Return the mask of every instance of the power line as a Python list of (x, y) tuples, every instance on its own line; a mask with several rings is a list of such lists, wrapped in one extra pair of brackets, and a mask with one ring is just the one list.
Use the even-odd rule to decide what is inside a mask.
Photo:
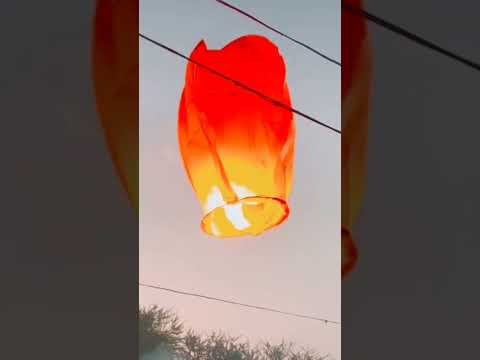
[(260, 306), (246, 304), (234, 301), (222, 299), (214, 297), (198, 294), (180, 291), (168, 288), (152, 285), (141, 283), (139, 283), (139, 286), (154, 289), (177, 294), (195, 297), (206, 299), (229, 304), (234, 305), (265, 311), (306, 319), (324, 322), (326, 324), (335, 324), (339, 325), (340, 322), (330, 320), (322, 318), (312, 316), (293, 313)]
[(246, 85), (223, 74), (171, 48), (140, 33), (139, 34), (140, 37), (162, 48), (167, 51), (180, 57), (217, 76), (226, 80), (237, 86), (254, 94), (271, 103), (288, 111), (290, 111), (300, 116), (326, 128), (337, 133), (341, 134), (341, 131), (310, 116), (300, 111), (290, 107), (281, 102), (270, 97)]
[[(411, 32), (381, 18), (363, 9), (358, 8), (342, 1), (342, 8), (353, 15), (363, 17), (372, 22), (412, 41), (457, 61), (474, 69), (480, 71), (480, 64), (446, 49)], [(223, 0), (215, 0), (216, 2), (237, 12), (247, 17), (274, 32), (302, 46), (329, 61), (340, 66), (342, 66), (340, 62), (326, 55), (306, 44), (290, 36), (271, 26), (249, 13)]]
[(480, 72), (480, 64), (466, 58), (451, 51), (445, 49), (436, 44), (406, 30), (398, 26), (364, 10), (353, 6), (345, 2), (342, 2), (342, 8), (346, 11), (353, 15), (363, 17), (370, 21), (395, 33), (419, 44), (459, 62)]
[(326, 55), (310, 46), (309, 45), (294, 38), (267, 24), (261, 20), (249, 13), (225, 1), (221, 0), (213, 0), (218, 3), (239, 13), (242, 15), (247, 17), (257, 23), (274, 32), (283, 37), (288, 39), (320, 56), (326, 60), (339, 66), (341, 66), (340, 62)]

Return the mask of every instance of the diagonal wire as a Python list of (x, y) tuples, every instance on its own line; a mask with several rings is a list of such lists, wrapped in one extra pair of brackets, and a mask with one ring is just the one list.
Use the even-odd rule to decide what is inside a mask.
[(480, 64), (455, 53), (419, 36), (404, 29), (375, 15), (364, 10), (351, 5), (346, 2), (342, 1), (342, 9), (343, 9), (353, 15), (363, 17), (370, 21), (395, 33), (417, 43), (418, 44), (430, 49), (478, 71), (480, 71)]
[(294, 317), (312, 320), (324, 322), (326, 324), (335, 324), (339, 326), (340, 322), (312, 316), (288, 312), (274, 309), (267, 307), (252, 305), (229, 300), (227, 300), (209, 296), (193, 293), (175, 290), (174, 289), (157, 286), (143, 283), (139, 283), (139, 286), (172, 293), (188, 296), (206, 299), (229, 304), (239, 306), (265, 311), (271, 312)]
[(213, 0), (218, 3), (232, 10), (237, 12), (270, 30), (285, 38), (286, 38), (295, 43), (307, 49), (326, 60), (339, 66), (341, 66), (340, 62), (326, 55), (307, 44), (296, 39), (267, 24), (258, 18), (251, 14), (225, 1), (221, 0)]
[(230, 82), (235, 85), (254, 94), (271, 103), (276, 106), (280, 107), (288, 111), (290, 111), (302, 117), (326, 128), (341, 135), (341, 131), (310, 116), (300, 111), (288, 106), (283, 103), (268, 96), (244, 84), (221, 73), (169, 47), (149, 37), (139, 33), (139, 36), (155, 45), (160, 47), (167, 51), (180, 57), (215, 75), (225, 80)]

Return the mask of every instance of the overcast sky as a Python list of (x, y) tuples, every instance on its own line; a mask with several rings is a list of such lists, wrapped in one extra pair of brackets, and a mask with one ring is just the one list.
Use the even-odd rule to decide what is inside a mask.
[[(291, 213), (287, 222), (257, 238), (243, 238), (227, 242), (205, 236), (200, 230), (201, 210), (185, 174), (178, 149), (176, 128), (179, 99), (184, 83), (185, 61), (142, 40), (140, 49), (140, 281), (180, 290), (194, 292), (287, 311), (340, 320), (341, 299), (340, 266), (340, 136), (296, 116), (297, 133), (293, 191), (289, 202)], [(140, 31), (188, 55), (201, 39), (205, 40), (208, 48), (220, 48), (244, 34), (260, 34), (266, 36), (278, 46), (287, 66), (287, 77), (294, 107), (338, 128), (340, 124), (340, 68), (282, 38), (210, 0), (142, 0), (140, 10)], [(140, 288), (139, 300), (141, 305), (157, 304), (175, 309), (190, 327), (203, 332), (221, 329), (233, 335), (242, 335), (254, 342), (261, 340), (279, 341), (286, 339), (340, 358), (340, 327), (309, 320), (299, 319)], [(338, 0), (281, 1), (231, 0), (237, 5), (340, 61), (340, 4)]]

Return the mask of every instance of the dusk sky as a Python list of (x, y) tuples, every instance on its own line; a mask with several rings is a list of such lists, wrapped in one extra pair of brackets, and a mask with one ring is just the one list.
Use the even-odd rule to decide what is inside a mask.
[[(186, 61), (140, 39), (140, 281), (183, 291), (192, 292), (334, 320), (341, 321), (340, 236), (340, 136), (301, 117), (295, 116), (297, 130), (293, 188), (289, 203), (291, 214), (286, 222), (258, 237), (223, 241), (206, 236), (200, 229), (202, 211), (189, 183), (180, 156), (177, 140), (177, 115), (180, 96), (184, 83)], [(266, 36), (277, 45), (286, 62), (288, 82), (294, 107), (340, 129), (340, 68), (316, 55), (210, 0), (141, 0), (140, 5), (140, 32), (188, 55), (198, 42), (204, 39), (209, 49), (218, 49), (240, 36), (254, 34)], [(243, 336), (254, 343), (260, 340), (280, 341), (285, 339), (340, 359), (340, 326), (286, 316), (162, 292), (150, 289), (139, 288), (139, 305), (157, 304), (175, 310), (188, 326), (202, 332), (221, 330), (235, 336)], [(253, 13), (262, 19), (340, 61), (340, 0), (281, 1), (231, 0), (233, 4)]]

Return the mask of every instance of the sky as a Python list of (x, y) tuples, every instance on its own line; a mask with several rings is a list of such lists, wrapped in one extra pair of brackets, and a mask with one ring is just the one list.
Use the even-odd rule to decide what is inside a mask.
[[(145, 41), (140, 41), (140, 238), (139, 280), (145, 283), (299, 313), (341, 321), (340, 238), (340, 136), (303, 118), (295, 117), (297, 130), (293, 188), (289, 203), (291, 213), (287, 221), (280, 226), (257, 237), (222, 241), (207, 236), (199, 230), (202, 213), (183, 168), (177, 142), (177, 115), (180, 96), (184, 83), (185, 61)], [(286, 62), (288, 82), (294, 107), (340, 129), (340, 68), (316, 55), (210, 0), (141, 0), (140, 5), (140, 32), (188, 55), (200, 40), (204, 39), (209, 49), (222, 47), (238, 37), (249, 34), (265, 35), (277, 45)], [(174, 309), (188, 326), (205, 333), (217, 330), (244, 337), (254, 343), (263, 340), (278, 342), (285, 339), (340, 359), (340, 326), (286, 316), (162, 292), (150, 289), (139, 288), (139, 305), (158, 305)], [(231, 0), (233, 4), (253, 13), (262, 19), (340, 61), (340, 4), (338, 0), (281, 1)]]

